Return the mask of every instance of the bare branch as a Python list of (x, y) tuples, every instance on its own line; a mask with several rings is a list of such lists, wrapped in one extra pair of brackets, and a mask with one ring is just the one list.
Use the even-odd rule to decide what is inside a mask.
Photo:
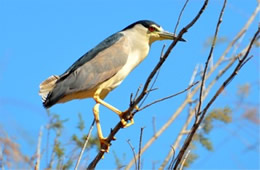
[(75, 166), (75, 170), (77, 170), (80, 163), (80, 161), (82, 157), (87, 145), (91, 135), (92, 131), (94, 127), (95, 121), (95, 119), (93, 119), (93, 120), (88, 133), (87, 136), (87, 137), (84, 144), (79, 156), (77, 162)]
[(158, 89), (158, 88), (153, 89), (154, 86), (159, 76), (160, 70), (161, 69), (159, 69), (156, 74), (153, 82), (149, 90), (147, 90), (147, 93), (144, 97), (140, 103), (139, 107), (141, 107), (145, 101), (148, 97), (150, 93), (151, 92)]
[[(224, 0), (223, 6), (220, 13), (217, 24), (215, 32), (214, 37), (211, 48), (209, 54), (209, 55), (206, 62), (202, 78), (202, 80), (199, 95), (199, 101), (197, 110), (195, 118), (196, 118), (195, 125), (199, 117), (202, 103), (202, 98), (204, 86), (205, 81), (206, 77), (206, 74), (209, 62), (212, 56), (215, 46), (218, 33), (220, 25), (222, 21), (222, 19), (226, 5), (227, 0)], [(191, 139), (187, 142), (185, 140), (186, 145), (183, 145), (183, 146), (178, 155), (176, 161), (174, 168), (176, 170), (179, 165), (185, 152), (187, 149), (192, 139), (193, 135), (189, 135), (190, 138), (187, 139)], [(195, 135), (195, 132), (194, 133)]]
[[(168, 168), (166, 169), (172, 169), (173, 165), (174, 167), (175, 158), (174, 160), (175, 156), (175, 151), (174, 147), (171, 147), (171, 149), (172, 155), (171, 153), (172, 157), (172, 158)], [(159, 169), (160, 170), (162, 170), (161, 166)]]
[[(196, 86), (192, 91), (187, 94), (186, 98), (183, 102), (178, 108), (172, 115), (168, 121), (164, 124), (144, 146), (142, 149), (141, 153), (142, 153), (148, 149), (152, 144), (174, 121), (183, 110), (187, 104), (191, 103), (191, 99), (196, 93), (199, 89), (200, 86)], [(229, 68), (233, 65), (236, 60), (237, 56), (243, 56), (246, 52), (249, 46), (249, 44), (246, 48), (241, 51), (238, 55), (233, 57), (227, 65), (226, 67), (225, 67), (221, 70), (219, 72), (216, 76), (211, 82), (208, 87), (205, 91), (203, 97), (204, 98), (207, 96), (210, 90), (219, 79), (219, 78), (223, 76)], [(132, 165), (134, 160), (132, 159), (128, 165), (127, 164), (128, 170)], [(212, 69), (207, 75), (206, 77), (208, 78), (213, 73)], [(221, 60), (223, 61), (219, 63), (219, 65), (223, 62), (225, 62), (225, 60)], [(183, 134), (187, 132), (188, 131), (184, 131)], [(179, 142), (178, 143), (175, 148), (178, 146)], [(183, 135), (179, 136), (182, 137)], [(176, 142), (175, 143), (176, 145)]]
[[(50, 169), (54, 168), (52, 167), (54, 162), (55, 156), (55, 152), (54, 147), (51, 154), (51, 158), (49, 163), (48, 166), (49, 170)], [(54, 140), (54, 144), (55, 146), (58, 142), (58, 137), (57, 134)]]
[(174, 30), (174, 34), (176, 34), (177, 28), (179, 24), (180, 20), (185, 8), (186, 8), (187, 3), (188, 5), (189, 0), (186, 0), (186, 1), (179, 15), (176, 25)]
[(175, 94), (162, 98), (154, 101), (135, 111), (132, 113), (136, 114), (135, 113), (145, 109), (148, 107), (150, 107), (150, 106), (159, 102), (161, 102), (168, 99), (172, 98), (183, 93), (187, 91), (191, 88), (199, 83), (198, 81), (194, 83), (190, 85), (190, 86), (183, 90)]
[(138, 163), (137, 170), (140, 170), (141, 169), (140, 164), (141, 166), (141, 160), (140, 162), (141, 157), (141, 153), (142, 143), (142, 139), (144, 127), (141, 128), (140, 136), (139, 145), (138, 158)]
[[(198, 72), (199, 65), (196, 65), (193, 72), (191, 77), (190, 80), (189, 85), (192, 85)], [(189, 88), (188, 91), (187, 95), (190, 95), (191, 90)]]
[(154, 136), (156, 133), (156, 118), (154, 116), (152, 119), (153, 130), (154, 134), (153, 132)]
[(37, 149), (36, 154), (37, 160), (36, 161), (35, 168), (33, 169), (38, 170), (40, 169), (40, 165), (41, 153), (41, 144), (42, 136), (43, 126), (41, 126), (40, 129), (38, 139)]
[(196, 116), (197, 119), (197, 117), (200, 112), (201, 107), (202, 103), (202, 98), (204, 86), (205, 83), (206, 73), (208, 69), (209, 61), (211, 60), (213, 53), (213, 52), (215, 48), (217, 38), (220, 25), (222, 21), (222, 19), (226, 5), (227, 0), (224, 0), (224, 3), (222, 8), (220, 14), (216, 28), (214, 36), (211, 47), (208, 58), (207, 59), (204, 70), (203, 74), (202, 79), (199, 95), (199, 103)]
[[(130, 97), (131, 99), (130, 103), (130, 107), (136, 99), (142, 87), (142, 85), (140, 85), (137, 90), (133, 99), (132, 98), (133, 97)], [(132, 96), (132, 94), (130, 95)]]
[[(207, 89), (205, 89), (205, 91), (202, 98), (203, 98), (202, 100), (206, 99), (205, 98), (208, 94), (210, 90), (220, 77), (225, 74), (227, 70), (233, 65), (237, 58), (237, 56), (240, 56), (245, 55), (246, 52), (249, 46), (249, 45), (244, 49), (236, 56), (234, 56), (223, 70), (220, 70), (219, 72), (213, 80), (212, 80)], [(181, 140), (183, 136), (183, 135), (188, 134), (192, 131), (188, 130), (186, 130), (194, 115), (194, 110), (189, 109), (190, 111), (189, 115), (185, 123), (178, 136), (173, 145), (173, 146), (176, 150)], [(172, 153), (170, 150), (169, 152), (162, 164), (160, 168), (160, 169), (164, 169), (167, 163), (172, 155)], [(196, 108), (198, 107), (198, 103), (195, 107)]]
[(185, 156), (181, 164), (180, 169), (181, 170), (183, 170), (184, 165), (190, 153), (190, 149)]
[[(229, 52), (230, 50), (241, 37), (245, 34), (249, 27), (252, 23), (259, 12), (260, 10), (260, 3), (258, 3), (257, 8), (256, 6), (255, 10), (250, 17), (244, 26), (239, 32), (228, 46), (219, 60), (220, 63), (222, 61)], [(216, 68), (216, 65), (220, 64), (218, 62), (215, 65)]]
[(134, 148), (130, 142), (130, 139), (127, 140), (127, 141), (133, 153), (133, 155), (135, 159), (135, 166), (137, 170), (137, 166), (136, 155), (134, 149)]
[(160, 58), (163, 58), (164, 50), (166, 46), (165, 43), (162, 48)]
[(1, 170), (4, 170), (4, 158), (3, 155), (4, 157), (2, 146), (2, 144), (0, 144), (0, 166)]
[[(190, 109), (189, 114), (185, 122), (185, 123), (179, 133), (173, 145), (172, 146), (172, 147), (174, 151), (178, 148), (179, 144), (180, 143), (183, 136), (187, 130), (188, 126), (189, 125), (191, 121), (194, 116), (194, 110)], [(167, 164), (169, 160), (172, 156), (175, 153), (171, 151), (173, 150), (170, 150), (168, 154), (164, 160), (160, 167), (160, 169), (165, 169), (165, 167)], [(173, 167), (173, 166), (174, 165), (170, 166)]]
[(255, 40), (257, 37), (260, 31), (260, 27), (258, 27), (258, 29), (255, 34), (252, 40), (251, 41), (249, 46), (243, 58), (241, 59), (232, 73), (223, 83), (212, 98), (208, 103), (204, 109), (203, 109), (199, 115), (201, 114), (197, 122), (196, 121), (192, 127), (190, 135), (189, 135), (185, 141), (183, 146), (180, 151), (177, 157), (176, 162), (174, 169), (178, 169), (177, 168), (182, 158), (192, 139), (198, 128), (205, 116), (209, 108), (216, 99), (223, 91), (225, 88), (233, 79), (238, 73), (238, 71), (243, 67), (241, 67), (246, 60), (247, 60), (248, 56), (249, 53)]
[[(140, 108), (148, 97), (151, 91), (152, 93), (153, 89), (153, 88), (159, 76), (160, 70), (160, 68), (159, 68), (156, 74), (153, 82), (149, 90), (147, 90), (147, 93), (142, 100), (139, 105)], [(162, 59), (164, 55), (162, 54), (164, 54), (164, 50), (166, 46), (165, 44), (164, 44), (161, 51), (160, 60)], [(136, 97), (135, 100), (137, 99)]]

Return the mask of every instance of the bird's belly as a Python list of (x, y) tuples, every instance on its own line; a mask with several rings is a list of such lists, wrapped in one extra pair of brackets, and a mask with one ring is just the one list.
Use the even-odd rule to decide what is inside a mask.
[(64, 103), (71, 100), (78, 99), (90, 98), (93, 97), (96, 90), (97, 89), (93, 89), (89, 90), (81, 91), (69, 94), (65, 96), (61, 99), (57, 102), (59, 103)]

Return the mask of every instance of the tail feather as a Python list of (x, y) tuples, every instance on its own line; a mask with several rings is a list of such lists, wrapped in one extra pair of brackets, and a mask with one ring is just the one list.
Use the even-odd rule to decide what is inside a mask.
[(53, 75), (51, 76), (40, 84), (40, 89), (39, 94), (42, 98), (42, 102), (45, 102), (49, 93), (52, 91), (55, 86), (56, 82), (60, 77), (56, 75)]

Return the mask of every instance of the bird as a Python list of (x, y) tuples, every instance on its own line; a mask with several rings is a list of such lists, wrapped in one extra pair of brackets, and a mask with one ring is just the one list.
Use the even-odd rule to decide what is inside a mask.
[[(58, 103), (64, 103), (76, 99), (93, 98), (96, 103), (93, 108), (93, 112), (96, 124), (98, 137), (99, 138), (100, 146), (106, 152), (108, 152), (109, 144), (103, 135), (100, 123), (99, 112), (99, 106), (102, 105), (116, 113), (119, 117), (121, 121), (122, 127), (128, 127), (134, 123), (133, 117), (129, 122), (124, 120), (122, 111), (104, 101), (104, 98), (114, 89), (121, 84), (128, 74), (147, 57), (152, 43), (159, 40), (176, 40), (176, 35), (165, 30), (158, 24), (150, 20), (141, 20), (133, 23), (118, 32), (114, 33), (82, 56), (61, 75), (52, 75), (40, 84), (39, 94), (42, 98), (43, 106), (47, 109)], [(180, 38), (179, 41), (185, 41), (184, 39)]]

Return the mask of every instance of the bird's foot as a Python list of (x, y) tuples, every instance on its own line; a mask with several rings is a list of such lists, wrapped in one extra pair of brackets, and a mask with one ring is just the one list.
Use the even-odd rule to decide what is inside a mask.
[(130, 121), (128, 124), (128, 120), (127, 122), (124, 118), (120, 117), (120, 120), (123, 127), (124, 128), (128, 127), (134, 124), (134, 120), (132, 116), (130, 119)]
[[(131, 112), (128, 116), (128, 120), (125, 120), (124, 115), (127, 111), (128, 113), (128, 110), (127, 110), (123, 112), (119, 115), (121, 122), (121, 123), (123, 127), (124, 128), (128, 127), (134, 124), (134, 121), (132, 113)], [(134, 107), (138, 112), (140, 110), (138, 106), (136, 104)], [(131, 122), (128, 122), (129, 121)]]
[(102, 152), (107, 152), (108, 154), (109, 150), (111, 144), (107, 141), (107, 138), (99, 138), (100, 144), (100, 148)]
[(134, 108), (138, 111), (140, 110), (139, 106), (137, 105), (136, 104)]

